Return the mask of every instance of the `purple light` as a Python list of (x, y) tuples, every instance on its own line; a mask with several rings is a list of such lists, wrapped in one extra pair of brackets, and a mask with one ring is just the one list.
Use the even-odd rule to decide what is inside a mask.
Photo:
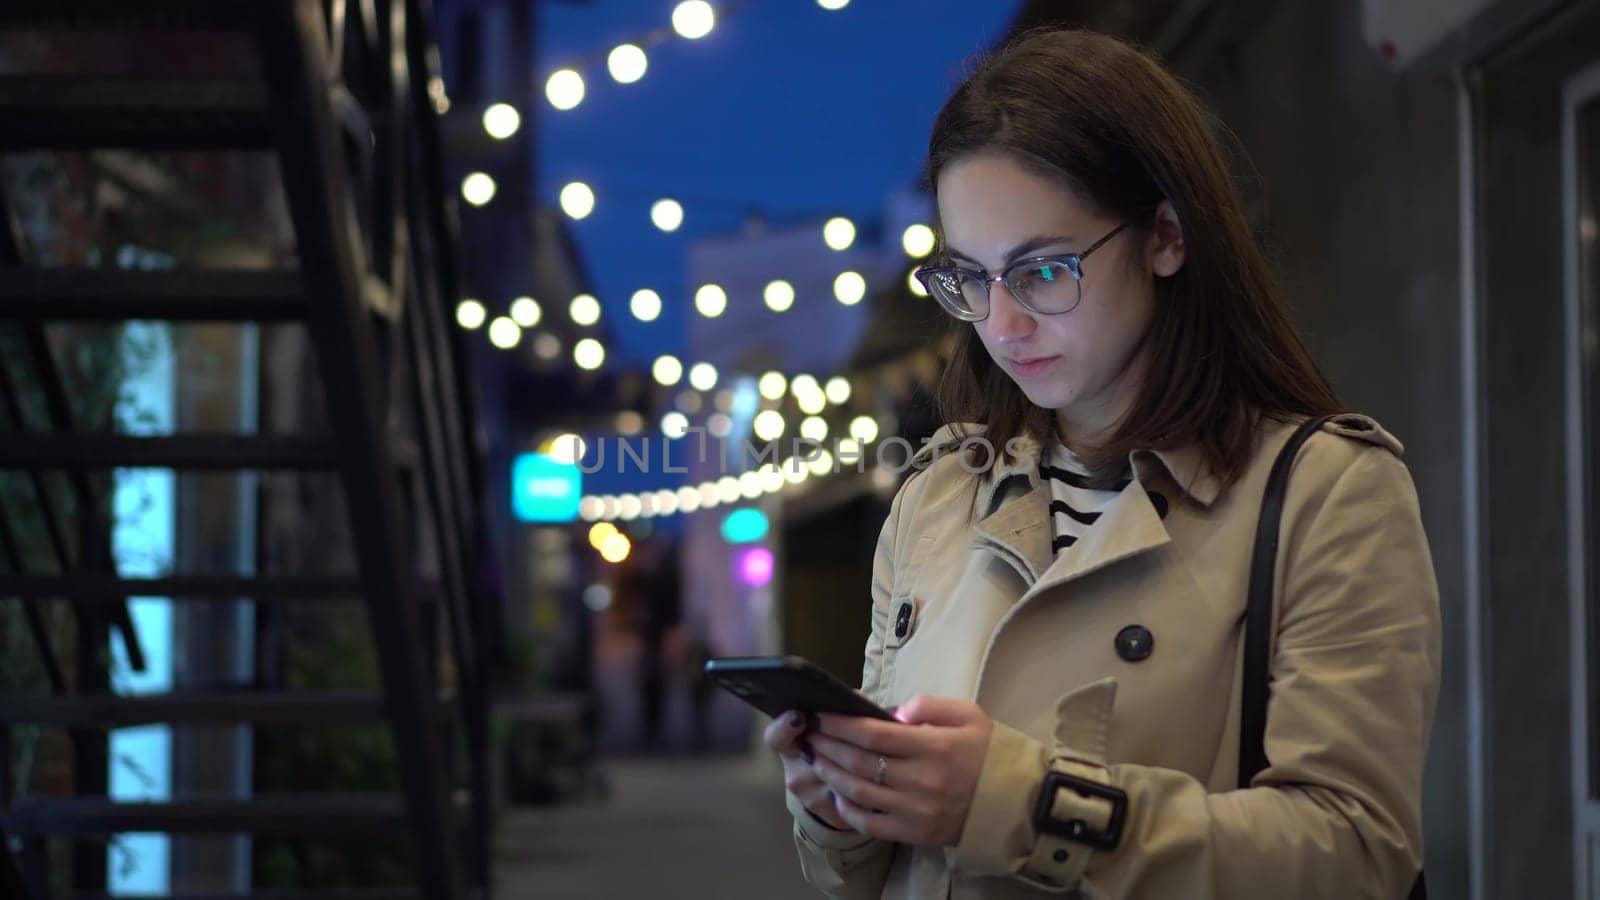
[(738, 576), (745, 585), (754, 588), (763, 587), (771, 581), (774, 570), (774, 556), (766, 547), (752, 547), (740, 551), (735, 557), (735, 569)]

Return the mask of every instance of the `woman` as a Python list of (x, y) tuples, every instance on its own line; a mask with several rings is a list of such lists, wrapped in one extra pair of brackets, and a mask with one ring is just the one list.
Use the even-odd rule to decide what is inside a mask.
[(1367, 417), (1339, 415), (1303, 445), (1290, 475), (1277, 559), (1264, 770), (1239, 789), (1241, 638), (1251, 548), (1269, 466), (1298, 423), (1342, 407), (1290, 325), (1202, 107), (1174, 78), (1141, 52), (1104, 35), (1058, 30), (1024, 36), (991, 59), (948, 100), (932, 131), (928, 173), (940, 213), (943, 261), (918, 274), (961, 329), (940, 399), (947, 425), (895, 498), (877, 547), (862, 693), (896, 712), (897, 722), (793, 714), (773, 720), (765, 739), (781, 758), (805, 878), (832, 897), (1023, 897), (1079, 891), (1092, 898), (1404, 898), (1421, 865), (1420, 781), (1440, 673), (1437, 589), (1414, 490), (1395, 439)]

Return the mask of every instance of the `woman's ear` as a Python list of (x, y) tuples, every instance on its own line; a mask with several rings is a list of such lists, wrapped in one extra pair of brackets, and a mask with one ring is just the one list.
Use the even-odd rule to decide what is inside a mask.
[(1147, 240), (1146, 257), (1149, 268), (1157, 277), (1169, 277), (1177, 273), (1182, 267), (1186, 258), (1182, 224), (1170, 202), (1163, 199), (1157, 210), (1154, 227)]

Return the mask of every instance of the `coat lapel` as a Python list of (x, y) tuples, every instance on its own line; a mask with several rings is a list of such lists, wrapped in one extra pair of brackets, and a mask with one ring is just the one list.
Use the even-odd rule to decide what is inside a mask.
[[(1171, 538), (1141, 479), (1137, 477), (1112, 502), (1100, 518), (1075, 545), (1055, 559), (1024, 595), (1022, 603), (1050, 588), (1082, 577), (1113, 563), (1167, 544)], [(1048, 554), (1049, 535), (1046, 521), (1045, 545)]]
[(974, 525), (976, 546), (988, 549), (1015, 565), (1026, 583), (1033, 585), (1050, 566), (1052, 556), (1049, 518), (1049, 486), (1031, 477), (1026, 492), (1007, 500), (993, 513)]

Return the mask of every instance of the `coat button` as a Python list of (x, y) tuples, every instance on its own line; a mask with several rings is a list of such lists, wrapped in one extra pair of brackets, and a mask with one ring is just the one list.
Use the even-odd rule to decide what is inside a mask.
[(1115, 643), (1118, 655), (1123, 659), (1130, 662), (1139, 662), (1149, 657), (1153, 650), (1153, 634), (1142, 625), (1131, 625), (1122, 629), (1116, 636)]
[(894, 633), (897, 638), (904, 638), (908, 631), (913, 608), (912, 604), (908, 602), (903, 602), (899, 607), (897, 612)]

